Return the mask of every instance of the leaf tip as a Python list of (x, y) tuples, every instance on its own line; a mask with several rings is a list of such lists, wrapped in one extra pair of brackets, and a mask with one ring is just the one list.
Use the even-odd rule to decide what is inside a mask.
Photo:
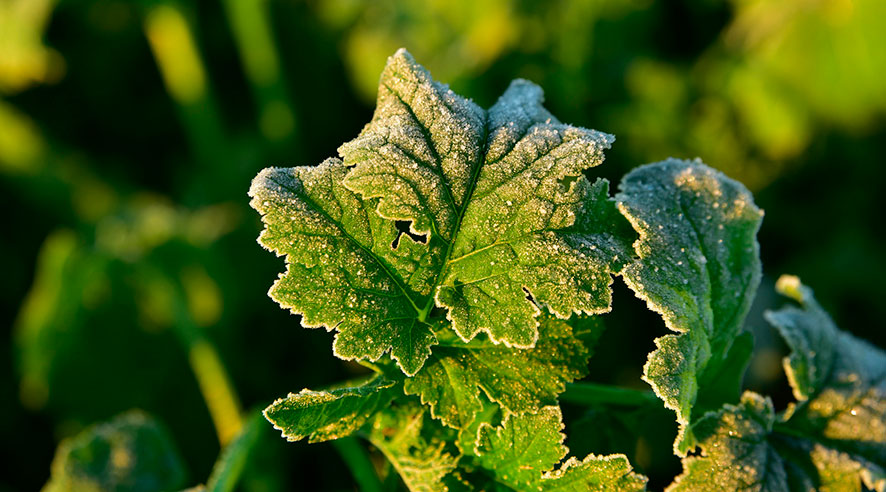
[(799, 303), (804, 303), (808, 297), (808, 292), (809, 288), (803, 285), (799, 277), (794, 275), (784, 274), (777, 279), (775, 287), (777, 292), (780, 294), (795, 300)]

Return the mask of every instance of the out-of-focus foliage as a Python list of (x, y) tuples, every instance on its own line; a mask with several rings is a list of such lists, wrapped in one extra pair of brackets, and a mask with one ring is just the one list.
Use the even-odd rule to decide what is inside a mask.
[(25, 89), (35, 83), (53, 82), (62, 76), (63, 62), (59, 54), (43, 43), (43, 33), (49, 20), (55, 0), (6, 0), (0, 4), (0, 93), (12, 93)]
[(184, 468), (178, 453), (167, 431), (151, 418), (141, 412), (129, 412), (118, 417), (110, 422), (92, 427), (61, 443), (52, 465), (52, 477), (43, 490), (47, 492), (81, 491), (88, 492), (107, 492), (123, 490), (151, 492), (161, 490), (174, 490), (181, 487), (184, 481)]
[[(460, 0), (421, 2), (335, 0), (234, 2), (165, 2), (0, 0), (0, 199), (4, 212), (0, 311), (9, 330), (0, 344), (7, 355), (0, 371), (0, 436), (18, 447), (0, 451), (4, 469), (0, 489), (34, 490), (46, 482), (55, 444), (86, 426), (138, 406), (165, 421), (195, 482), (207, 475), (219, 450), (212, 419), (228, 422), (227, 440), (234, 434), (236, 399), (218, 394), (212, 411), (200, 396), (201, 385), (213, 384), (213, 368), (196, 377), (193, 369), (225, 367), (244, 404), (263, 406), (296, 386), (320, 387), (337, 376), (352, 377), (354, 368), (333, 363), (325, 334), (291, 329), (297, 321), (276, 309), (264, 294), (279, 266), (253, 243), (259, 225), (242, 201), (249, 181), (261, 167), (319, 163), (365, 124), (383, 62), (396, 48), (407, 47), (439, 78), (487, 108), (514, 77), (524, 77), (546, 88), (546, 106), (562, 120), (618, 135), (602, 172), (615, 179), (637, 165), (668, 157), (699, 157), (750, 187), (767, 215), (759, 235), (766, 272), (798, 272), (842, 326), (882, 347), (886, 304), (878, 301), (886, 264), (881, 223), (883, 167), (876, 165), (886, 153), (884, 2), (877, 0), (698, 1), (654, 2)], [(243, 488), (345, 488), (351, 482), (328, 447), (287, 446), (271, 438), (245, 466)], [(653, 339), (665, 333), (659, 319), (619, 314), (643, 307), (618, 287), (603, 341), (625, 349), (595, 354), (589, 378), (635, 386)], [(578, 454), (624, 452), (657, 490), (679, 472), (679, 463), (663, 464), (648, 446), (672, 439), (676, 430), (662, 425), (622, 448), (602, 449), (589, 444)], [(774, 384), (780, 346), (773, 340), (750, 366), (753, 384)], [(761, 296), (749, 317), (751, 327), (764, 326), (759, 313), (775, 300)], [(594, 416), (566, 407), (566, 422), (600, 422)], [(203, 344), (182, 343), (186, 324)], [(775, 407), (791, 398), (786, 389)]]

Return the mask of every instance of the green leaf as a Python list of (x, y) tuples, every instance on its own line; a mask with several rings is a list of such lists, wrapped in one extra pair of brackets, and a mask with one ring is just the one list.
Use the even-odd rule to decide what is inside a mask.
[(59, 446), (52, 464), (51, 478), (43, 490), (47, 492), (75, 490), (79, 491), (96, 492), (124, 490), (151, 492), (165, 490), (176, 490), (182, 487), (185, 476), (185, 470), (180, 457), (166, 430), (148, 415), (138, 411), (131, 411), (117, 417), (110, 422), (90, 427), (74, 437), (63, 441)]
[(745, 393), (739, 406), (726, 405), (718, 412), (701, 419), (692, 427), (702, 449), (701, 456), (684, 458), (684, 472), (672, 486), (672, 490), (696, 490), (703, 485), (724, 490), (862, 490), (862, 484), (869, 489), (881, 491), (886, 489), (886, 353), (839, 330), (816, 302), (810, 289), (802, 285), (796, 277), (784, 276), (777, 283), (777, 290), (801, 303), (801, 309), (793, 306), (766, 313), (767, 319), (778, 329), (793, 351), (784, 361), (788, 378), (798, 402), (790, 406), (784, 415), (776, 416), (769, 400), (751, 392)]
[(432, 416), (455, 428), (462, 428), (468, 425), (482, 408), (480, 389), (492, 401), (500, 406), (504, 414), (535, 412), (545, 405), (556, 404), (558, 394), (564, 391), (566, 383), (586, 375), (589, 352), (580, 341), (575, 338), (569, 325), (555, 318), (544, 317), (539, 328), (540, 336), (534, 349), (509, 349), (500, 345), (474, 343), (435, 348), (434, 353), (419, 373), (405, 381), (404, 388), (407, 394), (421, 395), (421, 402), (430, 405)]
[[(766, 319), (776, 327), (793, 352), (784, 361), (785, 370), (798, 403), (789, 408), (786, 417), (792, 428), (838, 450), (872, 476), (879, 476), (878, 490), (886, 490), (886, 353), (879, 349), (840, 330), (815, 300), (811, 289), (801, 284), (797, 277), (783, 275), (776, 285), (780, 292), (799, 301), (801, 308), (789, 306), (778, 311), (765, 313)], [(867, 482), (869, 488), (875, 488), (871, 482)]]
[(683, 459), (684, 471), (667, 490), (673, 491), (720, 490), (741, 490), (782, 491), (789, 490), (787, 473), (783, 458), (768, 439), (776, 417), (770, 401), (754, 393), (747, 392), (738, 406), (726, 405), (717, 414), (709, 414), (697, 422), (693, 428), (702, 449), (701, 456), (690, 456)]
[[(535, 347), (541, 305), (563, 319), (574, 313), (599, 313), (609, 311), (611, 274), (620, 269), (629, 253), (633, 232), (617, 211), (604, 180), (591, 184), (582, 173), (600, 163), (613, 138), (606, 134), (562, 124), (542, 107), (542, 89), (526, 81), (517, 80), (488, 112), (438, 83), (402, 49), (390, 58), (381, 78), (376, 114), (359, 136), (339, 149), (343, 162), (331, 159), (316, 168), (266, 169), (254, 179), (250, 192), (252, 206), (262, 214), (266, 227), (259, 240), (266, 247), (286, 257), (287, 269), (269, 293), (280, 304), (301, 315), (304, 326), (336, 329), (335, 354), (345, 359), (377, 359), (389, 349), (405, 374), (412, 376), (422, 367), (437, 339), (428, 324), (446, 317), (464, 342), (484, 331), (492, 342), (520, 348)], [(411, 234), (398, 234), (395, 221), (408, 221)], [(446, 311), (432, 312), (435, 305)]]
[[(699, 162), (670, 159), (665, 161), (641, 167), (628, 174), (620, 184), (619, 207), (641, 236), (634, 246), (639, 259), (624, 268), (623, 278), (636, 295), (662, 316), (668, 328), (680, 334), (667, 335), (656, 340), (657, 350), (651, 353), (644, 369), (644, 376), (668, 408), (676, 411), (681, 430), (674, 448), (681, 456), (694, 445), (689, 423), (706, 411), (716, 409), (731, 396), (737, 397), (738, 385), (750, 355), (748, 338), (736, 342), (760, 280), (761, 270), (756, 233), (763, 217), (746, 187)], [(717, 397), (699, 401), (706, 394)]]
[(395, 383), (378, 376), (363, 385), (320, 391), (303, 390), (297, 394), (291, 394), (274, 402), (264, 410), (264, 416), (290, 441), (297, 441), (307, 437), (309, 442), (318, 442), (335, 439), (349, 435), (364, 425), (379, 409), (384, 407), (400, 393), (400, 387)]
[(695, 424), (694, 430), (703, 452), (698, 456), (683, 458), (684, 471), (667, 490), (671, 491), (730, 490), (780, 491), (791, 490), (862, 491), (862, 483), (870, 489), (881, 491), (886, 487), (886, 476), (881, 464), (863, 461), (840, 448), (843, 443), (829, 443), (805, 436), (780, 422), (774, 411), (770, 400), (752, 392), (746, 392), (738, 406), (726, 404), (718, 413), (709, 413)]
[(458, 458), (451, 450), (447, 449), (447, 442), (454, 440), (454, 434), (446, 430), (425, 416), (425, 408), (416, 404), (408, 404), (400, 406), (389, 407), (377, 414), (373, 422), (368, 438), (384, 455), (392, 464), (410, 491), (419, 492), (445, 491), (444, 478), (455, 470)]
[(625, 455), (596, 456), (591, 454), (582, 461), (572, 457), (554, 469), (569, 452), (563, 444), (564, 439), (562, 417), (559, 407), (549, 406), (542, 409), (536, 414), (517, 416), (513, 415), (505, 419), (500, 427), (482, 424), (479, 429), (475, 451), (479, 463), (494, 474), (498, 490), (551, 490), (562, 491), (645, 490), (646, 478), (634, 473)]

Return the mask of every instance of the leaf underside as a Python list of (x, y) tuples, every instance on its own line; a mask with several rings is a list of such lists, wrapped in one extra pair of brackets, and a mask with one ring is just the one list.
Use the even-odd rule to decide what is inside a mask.
[(778, 330), (793, 351), (784, 361), (789, 381), (798, 401), (782, 415), (776, 415), (769, 400), (751, 392), (746, 393), (738, 406), (728, 405), (698, 422), (693, 428), (702, 450), (701, 456), (684, 458), (684, 471), (670, 490), (693, 490), (712, 484), (725, 490), (815, 490), (862, 491), (862, 486), (882, 492), (886, 489), (886, 382), (886, 353), (838, 329), (813, 298), (811, 290), (799, 283), (796, 277), (782, 277), (777, 284), (781, 292), (800, 302), (801, 308), (791, 306), (765, 315)]
[(638, 258), (624, 268), (622, 275), (627, 284), (650, 308), (662, 316), (668, 328), (678, 333), (656, 339), (657, 350), (650, 353), (643, 375), (668, 408), (675, 410), (681, 429), (674, 449), (681, 455), (693, 447), (690, 425), (693, 418), (739, 396), (739, 385), (752, 348), (749, 335), (741, 335), (742, 326), (760, 280), (761, 270), (756, 234), (763, 214), (754, 204), (751, 195), (744, 186), (697, 161), (669, 160), (636, 168), (624, 178), (616, 197), (620, 209), (641, 236), (633, 246)]
[[(629, 255), (633, 232), (614, 207), (605, 181), (589, 182), (582, 173), (600, 163), (613, 138), (603, 133), (562, 124), (542, 107), (542, 89), (524, 80), (515, 80), (494, 106), (486, 111), (435, 80), (403, 50), (390, 58), (381, 78), (376, 114), (358, 137), (339, 148), (340, 159), (330, 159), (319, 166), (262, 170), (250, 188), (251, 205), (261, 213), (266, 227), (258, 241), (286, 259), (287, 268), (269, 292), (280, 305), (302, 316), (303, 325), (337, 330), (334, 351), (340, 358), (377, 360), (388, 350), (408, 377), (420, 371), (437, 340), (429, 319), (435, 306), (443, 309), (452, 329), (465, 342), (484, 332), (490, 341), (510, 347), (533, 348), (537, 342), (540, 305), (560, 317), (609, 311), (611, 274), (619, 270)], [(394, 221), (408, 221), (412, 235), (400, 234)]]

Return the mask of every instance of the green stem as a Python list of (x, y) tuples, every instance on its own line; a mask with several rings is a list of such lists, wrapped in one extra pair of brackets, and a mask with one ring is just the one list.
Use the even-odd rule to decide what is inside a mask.
[(349, 468), (357, 483), (361, 492), (383, 492), (383, 487), (365, 449), (361, 445), (355, 437), (344, 437), (332, 441), (333, 445), (339, 453)]
[(215, 464), (208, 480), (206, 488), (207, 492), (233, 492), (244, 470), (250, 454), (259, 440), (261, 430), (266, 423), (261, 411), (256, 409), (252, 413), (252, 417), (248, 420), (234, 440), (223, 450)]
[(640, 406), (659, 403), (657, 396), (650, 390), (640, 390), (586, 382), (568, 383), (565, 392), (561, 394), (560, 399), (565, 402), (584, 405), (612, 404), (630, 406)]

